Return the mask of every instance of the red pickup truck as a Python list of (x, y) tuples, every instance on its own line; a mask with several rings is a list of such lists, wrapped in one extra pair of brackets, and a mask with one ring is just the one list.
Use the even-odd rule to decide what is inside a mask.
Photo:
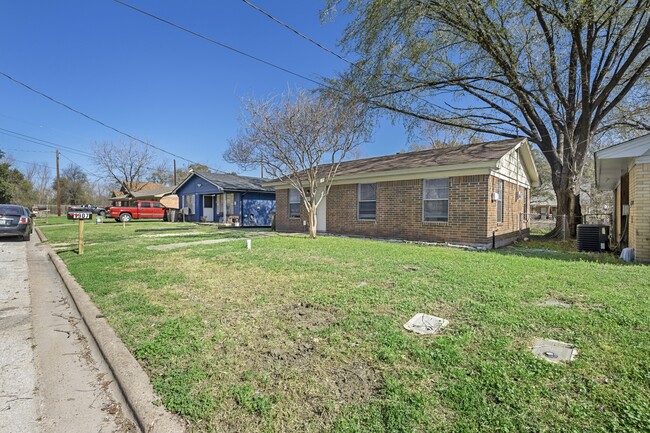
[(165, 207), (160, 202), (154, 201), (138, 201), (128, 206), (118, 206), (109, 208), (107, 217), (113, 218), (117, 221), (128, 222), (134, 219), (165, 219)]

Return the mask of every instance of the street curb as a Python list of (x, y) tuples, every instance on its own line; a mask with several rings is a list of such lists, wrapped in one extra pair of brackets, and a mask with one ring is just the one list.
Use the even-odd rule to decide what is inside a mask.
[[(65, 264), (49, 245), (45, 244), (50, 258), (62, 279), (85, 324), (96, 343), (134, 415), (137, 423), (143, 433), (184, 433), (186, 430), (179, 419), (165, 410), (161, 407), (154, 405), (154, 401), (160, 401), (154, 392), (148, 376), (114, 331), (107, 323), (100, 311), (92, 302), (88, 295), (69, 272)], [(47, 242), (47, 238), (38, 227), (34, 227), (42, 242)]]

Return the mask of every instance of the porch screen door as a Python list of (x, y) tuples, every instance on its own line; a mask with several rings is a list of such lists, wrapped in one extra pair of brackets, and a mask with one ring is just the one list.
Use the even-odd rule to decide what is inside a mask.
[(203, 215), (208, 222), (213, 222), (214, 220), (214, 214), (213, 210), (214, 204), (214, 196), (207, 195), (203, 195)]

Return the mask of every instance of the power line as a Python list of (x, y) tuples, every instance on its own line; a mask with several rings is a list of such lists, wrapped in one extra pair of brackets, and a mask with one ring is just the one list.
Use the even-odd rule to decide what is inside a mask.
[(89, 153), (67, 146), (55, 143), (35, 137), (2, 128), (0, 128), (0, 134), (6, 135), (36, 144), (56, 149), (62, 148), (63, 149), (80, 154), (82, 156), (92, 157), (93, 155)]
[[(192, 164), (196, 164), (196, 162), (186, 158), (149, 143), (130, 134), (120, 130), (100, 120), (89, 115), (66, 104), (32, 87), (24, 83), (1, 71), (0, 72), (1, 75), (16, 83), (41, 96), (63, 107), (92, 121), (130, 139), (169, 155), (179, 159), (183, 160)], [(209, 167), (208, 168), (217, 172), (222, 171)]]
[(13, 158), (9, 158), (11, 159), (4, 158), (7, 160), (4, 162), (9, 162), (9, 163), (13, 162), (17, 162), (30, 165), (40, 166), (45, 167), (51, 170), (53, 170), (55, 169), (43, 163), (29, 162), (20, 160)]
[(131, 5), (121, 0), (112, 0), (115, 2), (133, 10), (156, 20), (209, 42), (258, 62), (300, 78), (322, 87), (326, 87), (332, 90), (341, 92), (339, 90), (319, 81), (288, 69), (238, 49), (192, 30), (170, 21), (138, 8)]
[(54, 151), (48, 150), (31, 150), (25, 149), (9, 148), (5, 147), (1, 149), (3, 150), (16, 152), (20, 152), (39, 153), (54, 153)]
[(62, 156), (74, 165), (76, 166), (83, 172), (90, 177), (100, 178), (102, 177), (97, 175), (93, 173), (92, 173), (87, 170), (82, 166), (68, 157), (64, 154), (60, 152), (59, 151), (59, 155)]
[(245, 3), (251, 7), (269, 18), (279, 24), (283, 26), (292, 32), (304, 39), (310, 42), (323, 50), (333, 55), (343, 61), (353, 66), (358, 67), (355, 63), (349, 60), (330, 49), (306, 35), (289, 25), (270, 14), (256, 5), (252, 3), (247, 0), (241, 0)]
[[(247, 0), (242, 0), (243, 2), (275, 22), (281, 25), (292, 32), (323, 50), (364, 73), (371, 75), (362, 67), (357, 63), (351, 61), (332, 50), (305, 34), (279, 19)], [(440, 106), (422, 97), (407, 90), (407, 92), (412, 94), (413, 97), (437, 109), (447, 110)], [(403, 75), (391, 74), (391, 76), (407, 81), (417, 81), (415, 78)], [(403, 90), (393, 86), (388, 82), (384, 82), (387, 88), (390, 92), (402, 91)], [(378, 95), (366, 97), (370, 101), (374, 100)], [(343, 94), (340, 90), (339, 90), (327, 85), (325, 86)]]

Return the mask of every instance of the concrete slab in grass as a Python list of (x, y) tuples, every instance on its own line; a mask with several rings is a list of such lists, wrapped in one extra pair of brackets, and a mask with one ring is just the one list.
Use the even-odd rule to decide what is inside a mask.
[(574, 361), (578, 355), (578, 350), (574, 345), (567, 343), (555, 340), (536, 338), (532, 348), (532, 353), (537, 357), (553, 363), (559, 363), (565, 361)]
[(573, 304), (566, 302), (560, 301), (555, 299), (552, 299), (545, 301), (544, 306), (555, 307), (567, 308), (571, 308)]
[(447, 320), (434, 316), (422, 313), (418, 313), (410, 319), (404, 326), (405, 329), (420, 334), (428, 335), (437, 333), (449, 324)]

